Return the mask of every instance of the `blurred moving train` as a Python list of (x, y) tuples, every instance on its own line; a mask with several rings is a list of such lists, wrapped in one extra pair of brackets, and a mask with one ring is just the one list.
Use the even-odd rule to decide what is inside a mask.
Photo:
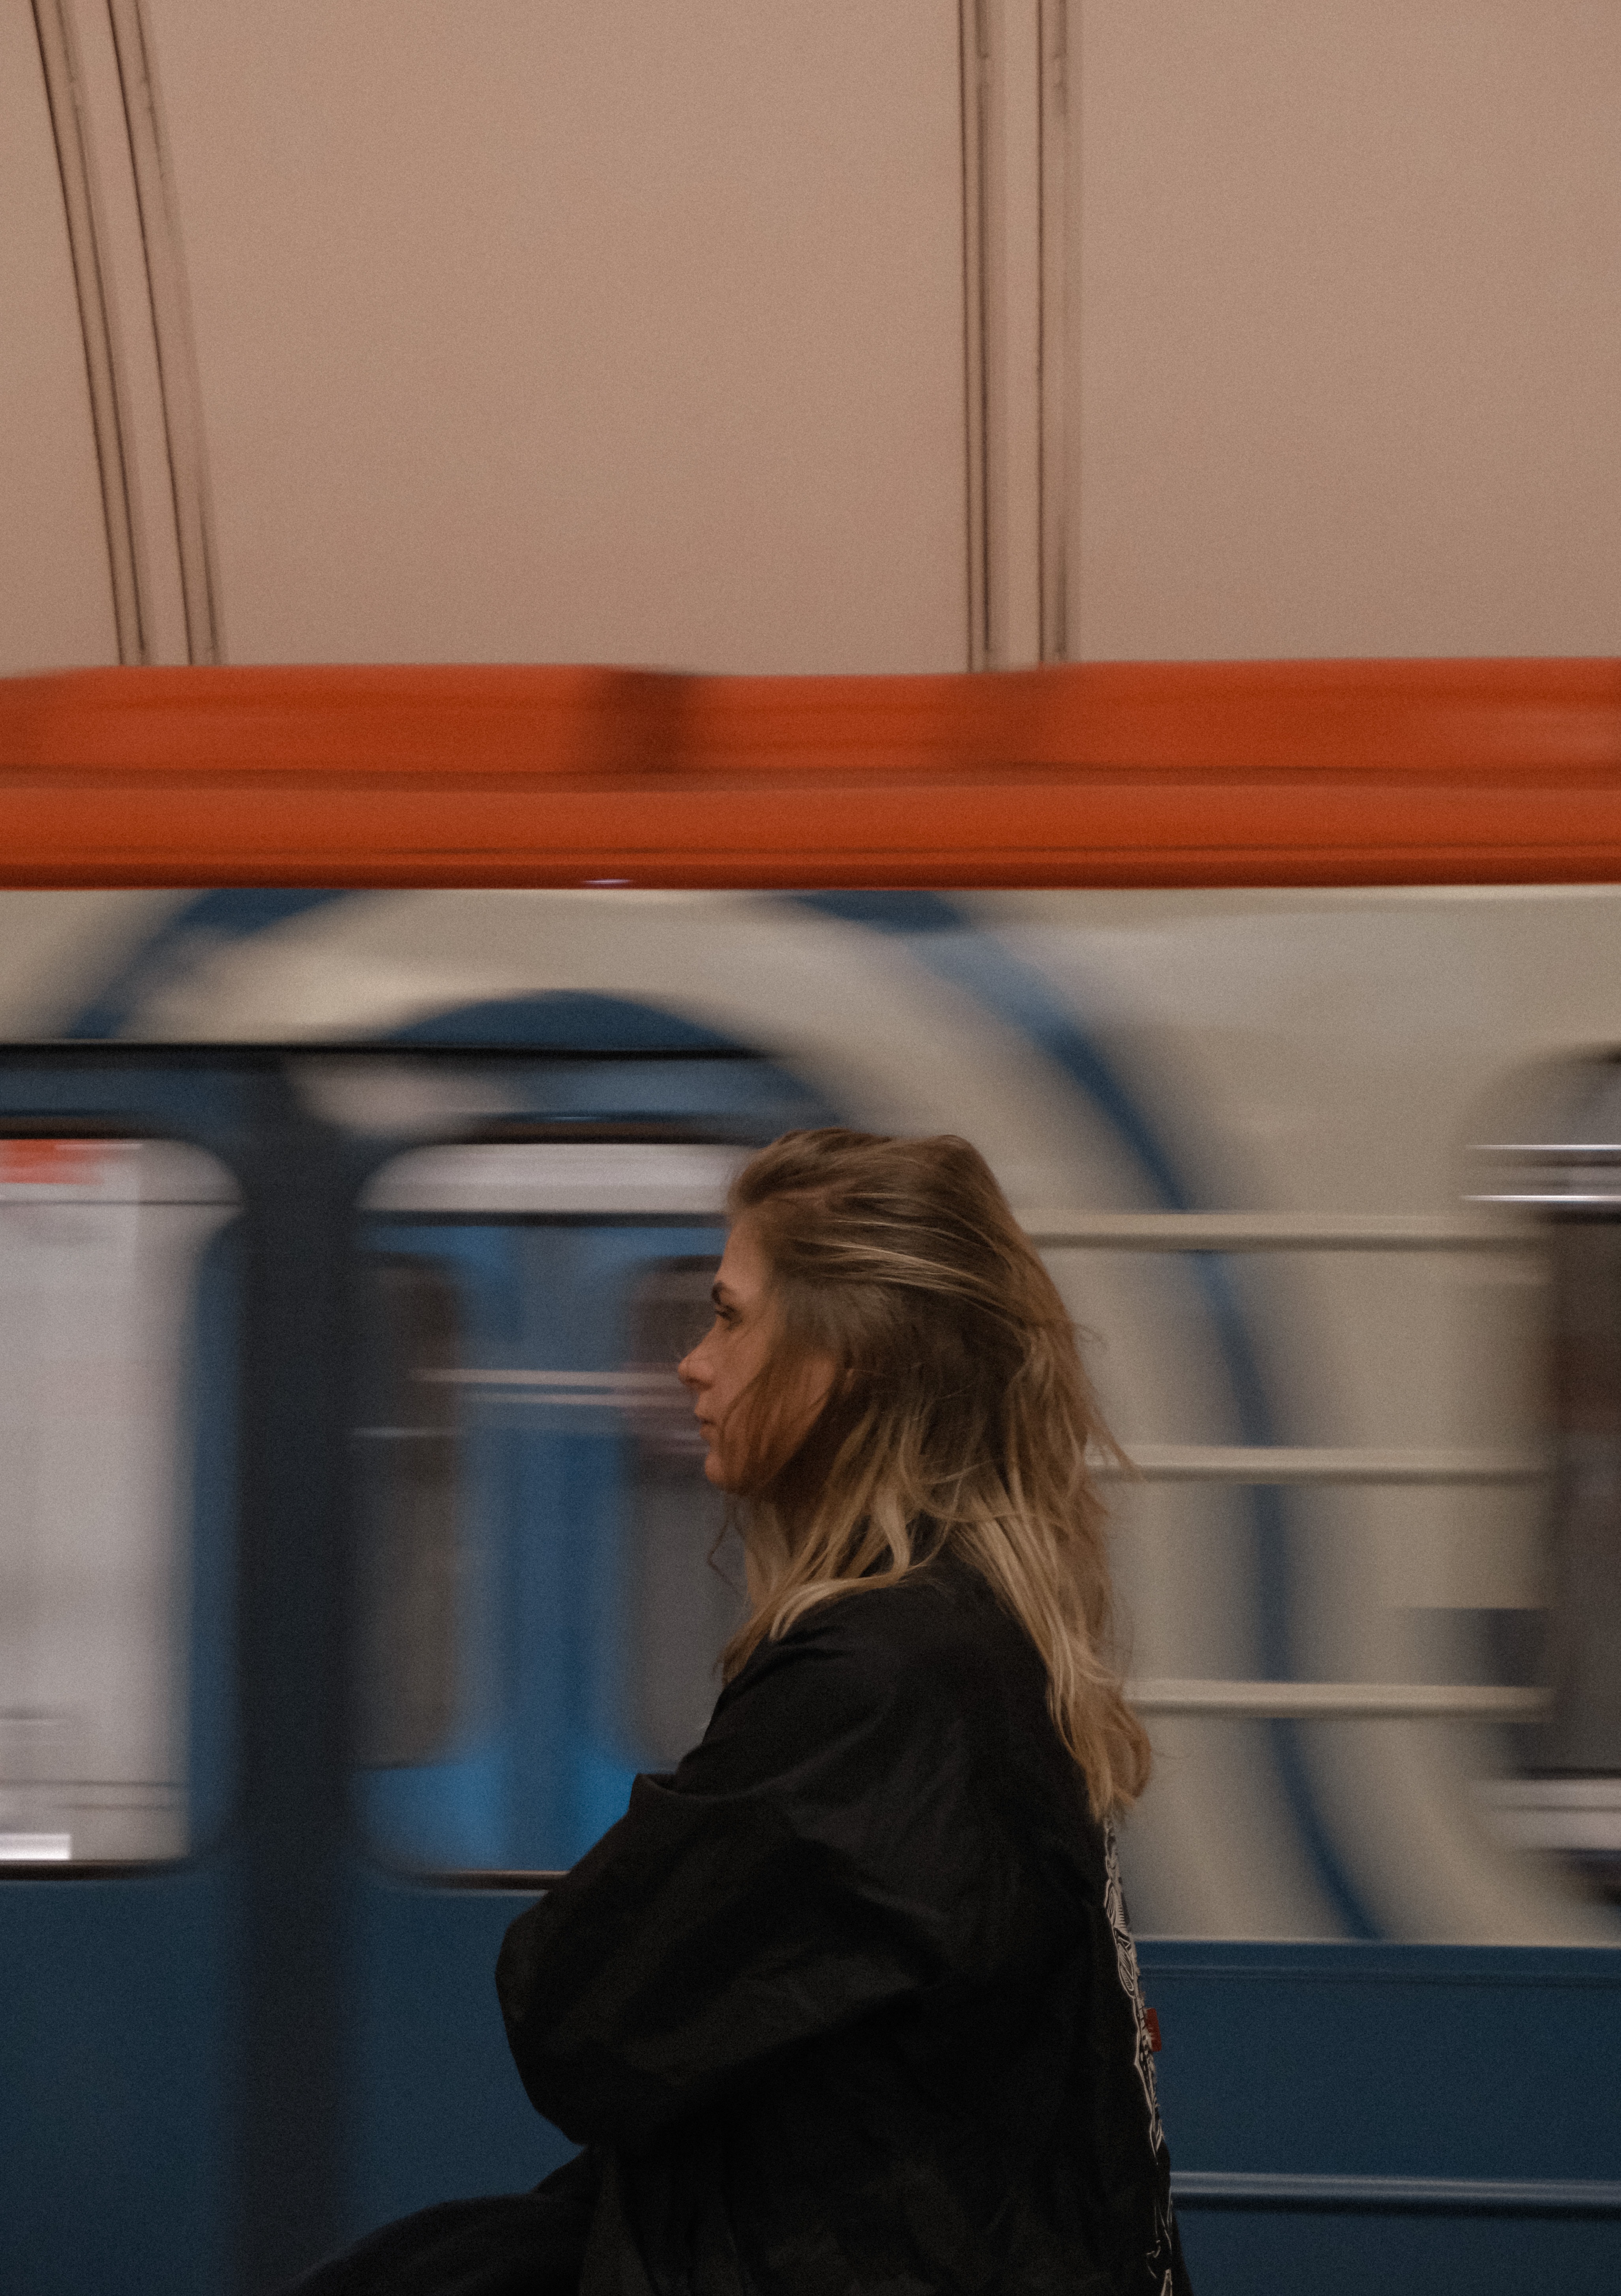
[[(276, 817), (270, 752), (298, 760), (306, 883), (350, 777), (378, 748), (398, 769), (376, 773), (325, 889), (13, 890), (0, 900), (0, 1930), (9, 1983), (2, 2255), (15, 2285), (59, 2291), (266, 2287), (336, 2240), (409, 2206), (534, 2180), (561, 2141), (536, 2122), (503, 2061), (487, 1974), (501, 1927), (618, 1814), (637, 1767), (666, 1766), (701, 1728), (739, 1598), (673, 1367), (706, 1294), (726, 1175), (749, 1146), (795, 1123), (962, 1130), (988, 1155), (1087, 1333), (1101, 1394), (1139, 1472), (1115, 1490), (1118, 1567), (1159, 1761), (1125, 1838), (1189, 2245), (1199, 2285), (1477, 2289), (1601, 2282), (1621, 2236), (1613, 2054), (1621, 2032), (1621, 894), (1604, 883), (1511, 882), (1532, 849), (1550, 875), (1614, 872), (1614, 669), (1605, 664), (1059, 672), (993, 681), (618, 681), (576, 672), (116, 673), (15, 683), (4, 697), (13, 876), (179, 879)], [(1049, 752), (1040, 860), (1016, 857), (1029, 766), (974, 772), (964, 759)], [(528, 845), (469, 845), (519, 752)], [(1273, 848), (1250, 858), (1254, 758), (1281, 742), (1300, 766), (1264, 802)], [(1289, 822), (1338, 835), (1336, 774), (1349, 756), (1361, 845), (1304, 853)], [(718, 791), (733, 834), (695, 857), (659, 848)], [(1404, 844), (1404, 807), (1450, 808), (1472, 844)], [(1193, 867), (1165, 808), (1194, 809), (1216, 882), (1153, 883)], [(1456, 771), (1400, 750), (1435, 719), (1461, 724)], [(734, 709), (754, 764), (695, 754)], [(1135, 849), (1107, 844), (1118, 782), (1143, 828)]]

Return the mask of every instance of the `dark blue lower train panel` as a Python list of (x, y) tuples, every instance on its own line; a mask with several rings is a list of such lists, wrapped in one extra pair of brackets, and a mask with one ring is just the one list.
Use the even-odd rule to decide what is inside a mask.
[(5, 1892), (4, 1968), (0, 1991), (0, 2280), (18, 2296), (83, 2296), (105, 2290), (127, 2296), (214, 2296), (232, 2285), (242, 1968), (236, 1949), (240, 1865), (223, 1856), (168, 1876), (37, 1883)]
[(1201, 2296), (1248, 2296), (1248, 2292), (1470, 2292), (1470, 2296), (1621, 2286), (1621, 1966), (1605, 1951), (1149, 1942), (1142, 1949), (1145, 1989), (1159, 2016), (1166, 2046), (1157, 2062), (1189, 2259)]
[(1614, 2178), (1621, 2169), (1621, 1960), (1604, 1950), (1199, 1943), (1148, 1940), (1142, 1951), (1146, 1991), (1159, 2014), (1166, 2046), (1157, 2062), (1174, 2159), (1179, 2169), (1288, 2175), (1567, 2181)]
[(414, 1887), (356, 1862), (349, 1879), (350, 1965), (356, 2020), (351, 2040), (354, 2097), (345, 2213), (348, 2238), (438, 2200), (528, 2188), (566, 2160), (575, 2148), (529, 2104), (509, 2055), (494, 1985), (495, 1964), (505, 1927), (533, 1898), (519, 1892)]
[(1379, 2214), (1278, 2207), (1209, 2208), (1180, 2203), (1183, 2248), (1198, 2296), (1571, 2296), (1571, 2292), (1608, 2292), (1621, 2284), (1621, 2218), (1513, 2216), (1461, 2212)]

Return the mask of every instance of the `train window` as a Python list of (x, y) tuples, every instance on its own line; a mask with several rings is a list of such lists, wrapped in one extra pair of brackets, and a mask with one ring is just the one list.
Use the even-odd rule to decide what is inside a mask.
[(218, 1826), (228, 1787), (225, 1662), (232, 1397), (225, 1391), (234, 1332), (231, 1259), (236, 1187), (221, 1166), (201, 1151), (162, 1140), (0, 1137), (0, 1862), (8, 1866), (104, 1867), (178, 1858)]
[(1489, 1798), (1500, 1829), (1527, 1846), (1564, 1853), (1605, 1893), (1621, 1898), (1621, 1057), (1573, 1062), (1525, 1081), (1519, 1106), (1485, 1156), (1485, 1198), (1546, 1224), (1551, 1280), (1546, 1407), (1553, 1440), (1554, 1477), (1549, 1524), (1547, 1604), (1533, 1662), (1550, 1695), (1545, 1718), (1522, 1732), (1522, 1775), (1494, 1786)]
[(570, 1140), (417, 1149), (386, 1166), (363, 1198), (360, 1238), (367, 1327), (356, 1436), (360, 1610), (357, 1794), (367, 1840), (381, 1857), (418, 1870), (504, 1873), (565, 1867), (622, 1811), (635, 1771), (669, 1767), (701, 1733), (718, 1690), (718, 1654), (741, 1615), (741, 1561), (727, 1552), (724, 1504), (702, 1476), (702, 1451), (674, 1367), (706, 1322), (725, 1185), (740, 1152), (719, 1143)]

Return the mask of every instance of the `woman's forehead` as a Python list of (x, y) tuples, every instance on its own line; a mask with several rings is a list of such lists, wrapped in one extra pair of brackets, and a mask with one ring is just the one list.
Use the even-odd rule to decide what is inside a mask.
[(758, 1234), (750, 1216), (745, 1211), (737, 1218), (730, 1229), (716, 1283), (741, 1300), (749, 1298), (767, 1286), (769, 1268)]

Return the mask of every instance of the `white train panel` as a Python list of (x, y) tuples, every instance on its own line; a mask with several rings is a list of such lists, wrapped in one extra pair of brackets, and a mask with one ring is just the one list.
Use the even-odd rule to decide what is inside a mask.
[[(1515, 1847), (1504, 1814), (1550, 1584), (1548, 1262), (1515, 1215), (1466, 1205), (1486, 1169), (1469, 1153), (1528, 1066), (1612, 1044), (1621, 1033), (1621, 896), (1551, 893), (1005, 895), (943, 902), (610, 892), (346, 895), (240, 937), (174, 934), (111, 991), (119, 1033), (162, 1041), (377, 1041), (466, 1007), (581, 994), (675, 1016), (776, 1061), (844, 1119), (894, 1128), (967, 1132), (1049, 1242), (1052, 1267), (1085, 1328), (1109, 1417), (1147, 1477), (1117, 1493), (1120, 1575), (1134, 1620), (1133, 1677), (1165, 1696), (1154, 1721), (1161, 1773), (1129, 1845), (1142, 1925), (1182, 1935), (1301, 1937), (1355, 1933), (1479, 1942), (1586, 1942), (1613, 1934), (1613, 1921), (1559, 1859)], [(419, 1085), (406, 1057), (397, 1071), (309, 1066), (311, 1106), (357, 1133), (455, 1131), (504, 1112), (494, 1077)], [(1282, 1679), (1351, 1712), (1292, 1725), (1184, 1709), (1202, 1686)], [(1119, 1247), (1197, 1210), (1227, 1215), (1222, 1255)], [(109, 898), (107, 964), (131, 920)], [(1288, 1463), (1272, 1481), (1252, 1471), (1257, 1444)], [(75, 925), (92, 937), (101, 911), (78, 901)], [(1291, 1220), (1310, 1248), (1275, 1248)]]

